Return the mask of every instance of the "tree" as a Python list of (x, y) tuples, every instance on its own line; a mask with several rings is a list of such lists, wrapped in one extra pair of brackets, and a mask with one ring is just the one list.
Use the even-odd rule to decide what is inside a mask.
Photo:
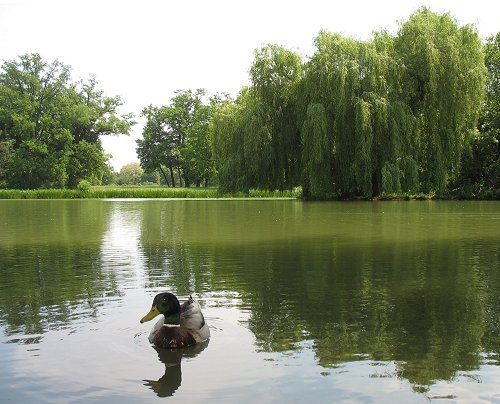
[[(322, 31), (315, 40), (317, 50), (305, 68), (305, 76), (301, 86), (302, 109), (309, 112), (309, 106), (315, 104), (324, 105), (328, 140), (325, 144), (330, 148), (331, 164), (324, 170), (332, 170), (335, 194), (343, 196), (362, 196), (369, 197), (379, 192), (381, 167), (390, 154), (385, 150), (395, 146), (393, 142), (387, 142), (389, 118), (388, 114), (391, 94), (390, 71), (392, 65), (386, 53), (379, 51), (374, 43), (359, 41)], [(315, 171), (313, 175), (325, 175), (320, 171)]]
[(170, 186), (169, 180), (165, 172), (163, 166), (169, 170), (171, 183), (175, 188), (174, 169), (178, 162), (178, 157), (175, 152), (176, 143), (172, 132), (167, 130), (166, 125), (167, 116), (164, 112), (163, 108), (151, 105), (142, 110), (142, 116), (146, 118), (146, 124), (143, 130), (143, 138), (136, 141), (137, 145), (136, 151), (142, 166), (147, 172), (152, 172), (156, 170), (160, 170), (165, 179), (166, 183)]
[(144, 171), (142, 176), (141, 177), (140, 181), (142, 184), (153, 185), (160, 185), (161, 183), (161, 179), (159, 171), (150, 172), (146, 172)]
[(404, 74), (405, 104), (409, 106), (417, 120), (420, 151), (419, 162), (422, 173), (423, 191), (444, 191), (449, 181), (457, 177), (460, 170), (462, 155), (470, 142), (473, 131), (476, 127), (482, 98), (484, 92), (485, 76), (484, 58), (480, 40), (475, 29), (470, 26), (459, 27), (449, 14), (438, 15), (425, 8), (421, 8), (402, 24), (395, 43), (396, 52), (404, 68)]
[(215, 167), (217, 171), (220, 191), (225, 192), (243, 191), (248, 192), (250, 182), (247, 178), (248, 173), (246, 169), (244, 149), (244, 133), (242, 128), (243, 114), (247, 110), (246, 103), (249, 98), (247, 89), (243, 89), (238, 98), (234, 101), (227, 101), (217, 104), (213, 111), (213, 115), (209, 127), (210, 137), (214, 158)]
[(203, 99), (206, 95), (205, 89), (199, 89), (195, 92), (189, 91), (178, 91), (172, 101), (173, 112), (171, 116), (172, 123), (176, 121), (175, 129), (180, 143), (179, 152), (180, 164), (186, 187), (193, 183), (199, 186), (203, 182), (207, 185), (209, 180), (213, 174), (213, 162), (209, 138), (209, 124), (211, 113), (211, 108), (210, 103), (206, 103)]
[(68, 67), (57, 61), (50, 64), (45, 63), (39, 55), (23, 55), (17, 61), (4, 62), (0, 76), (0, 125), (4, 139), (13, 141), (14, 153), (13, 160), (9, 170), (9, 185), (24, 188), (36, 188), (42, 186), (65, 186), (68, 178), (65, 168), (69, 159), (70, 151), (67, 146), (71, 141), (71, 134), (58, 124), (59, 109), (70, 75), (70, 71)]
[(120, 171), (118, 175), (117, 181), (119, 185), (138, 185), (141, 181), (142, 175), (143, 177), (144, 171), (142, 167), (141, 167), (139, 163), (130, 163), (123, 166)]
[(106, 163), (106, 168), (103, 174), (102, 181), (102, 185), (111, 185), (116, 184), (117, 180), (117, 175), (119, 174), (115, 172), (113, 167), (108, 163), (107, 165)]
[(304, 193), (308, 198), (376, 196), (383, 192), (443, 192), (460, 171), (463, 153), (467, 150), (477, 124), (485, 80), (485, 72), (481, 42), (473, 26), (461, 26), (448, 14), (438, 15), (422, 7), (402, 23), (396, 37), (384, 31), (375, 33), (372, 40), (361, 41), (322, 31), (315, 39), (316, 50), (306, 64), (296, 54), (277, 45), (267, 45), (256, 51), (250, 71), (251, 87), (243, 90), (235, 103), (218, 111), (211, 126), (220, 184), (226, 190), (247, 190), (252, 187), (271, 189), (302, 185)]
[(465, 161), (462, 167), (461, 177), (456, 183), (457, 187), (462, 189), (467, 195), (476, 194), (490, 190), (498, 190), (500, 186), (500, 32), (497, 35), (488, 39), (484, 46), (485, 56), (485, 65), (488, 71), (485, 97), (479, 118), (478, 130), (474, 132), (471, 147), (465, 157)]
[(206, 185), (213, 174), (213, 162), (209, 134), (209, 123), (211, 115), (211, 104), (204, 101), (206, 93), (204, 89), (199, 89), (194, 92), (178, 90), (168, 106), (157, 107), (150, 105), (143, 110), (142, 114), (147, 120), (143, 133), (143, 138), (137, 141), (137, 152), (142, 166), (148, 171), (161, 170), (168, 184), (167, 177), (163, 167), (169, 169), (171, 185), (175, 186), (175, 172), (179, 173), (179, 178), (187, 186), (193, 184), (200, 185), (203, 181)]
[(0, 188), (4, 187), (7, 183), (7, 173), (9, 172), (9, 168), (12, 163), (14, 154), (13, 145), (13, 141), (11, 140), (9, 141), (4, 141), (0, 142)]
[(263, 154), (255, 153), (252, 157), (252, 164), (261, 167), (261, 173), (256, 176), (251, 176), (257, 180), (256, 186), (261, 188), (276, 189), (290, 188), (299, 182), (300, 174), (300, 136), (299, 125), (296, 115), (297, 91), (303, 72), (303, 65), (300, 56), (290, 50), (275, 44), (268, 44), (255, 51), (254, 60), (250, 69), (251, 91), (247, 94), (255, 99), (251, 104), (254, 109), (247, 127), (250, 132), (247, 137), (246, 145), (254, 142), (253, 136), (259, 137), (256, 141), (258, 146), (253, 146), (254, 150), (260, 150)]
[(297, 89), (302, 73), (302, 62), (300, 57), (291, 51), (278, 45), (269, 44), (255, 51), (254, 60), (250, 69), (251, 86), (242, 90), (234, 102), (227, 101), (214, 110), (210, 128), (211, 138), (218, 174), (220, 188), (224, 191), (240, 191), (247, 192), (251, 188), (270, 189), (285, 189), (298, 185), (300, 180), (300, 135), (296, 113), (296, 104)]
[(486, 86), (486, 96), (481, 113), (480, 122), (480, 130), (484, 133), (489, 132), (493, 133), (496, 138), (500, 140), (500, 32), (495, 36), (488, 39), (484, 47), (485, 55), (485, 65), (488, 72)]
[(57, 60), (48, 64), (37, 54), (25, 54), (14, 60), (4, 62), (0, 74), (0, 142), (11, 142), (13, 151), (11, 161), (5, 175), (8, 186), (23, 188), (56, 187), (76, 186), (82, 179), (99, 182), (105, 170), (106, 157), (103, 151), (100, 139), (102, 135), (127, 133), (134, 123), (130, 114), (120, 115), (118, 110), (122, 103), (120, 97), (105, 97), (102, 92), (97, 90), (97, 82), (93, 77), (87, 82), (72, 83), (70, 68)]

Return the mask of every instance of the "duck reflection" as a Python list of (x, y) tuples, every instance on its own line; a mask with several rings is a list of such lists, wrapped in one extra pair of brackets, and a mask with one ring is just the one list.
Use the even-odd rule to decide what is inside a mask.
[(200, 354), (209, 344), (209, 340), (189, 347), (177, 349), (165, 349), (154, 347), (158, 354), (158, 357), (161, 362), (165, 364), (165, 371), (163, 376), (156, 381), (152, 380), (144, 380), (145, 384), (144, 385), (150, 388), (160, 397), (164, 397), (173, 396), (174, 394), (180, 386), (182, 381), (182, 376), (181, 363), (183, 358), (193, 358)]

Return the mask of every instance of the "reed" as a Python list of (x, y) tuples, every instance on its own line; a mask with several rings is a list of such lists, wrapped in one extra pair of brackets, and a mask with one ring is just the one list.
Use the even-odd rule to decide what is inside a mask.
[(121, 187), (95, 187), (88, 191), (86, 197), (99, 199), (108, 198), (217, 198), (217, 189), (213, 188), (167, 188), (159, 187), (143, 188), (139, 187), (135, 188)]
[(0, 189), (0, 199), (72, 199), (81, 198), (85, 197), (82, 192), (77, 190), (63, 189), (46, 189), (28, 190), (6, 189)]
[(383, 193), (375, 199), (382, 200), (428, 200), (439, 199), (440, 197), (436, 195), (437, 194), (433, 193)]
[(242, 192), (229, 194), (220, 194), (217, 188), (176, 188), (154, 187), (118, 187), (96, 186), (86, 190), (57, 189), (20, 190), (14, 189), (0, 189), (0, 199), (110, 199), (133, 198), (140, 199), (159, 198), (172, 199), (176, 198), (183, 199), (250, 198), (295, 198), (300, 197), (300, 191), (295, 190), (285, 191), (273, 191), (251, 190), (247, 193)]
[(259, 190), (253, 189), (249, 191), (249, 197), (252, 198), (302, 198), (302, 190), (300, 186), (291, 190), (271, 190), (273, 191), (265, 190)]

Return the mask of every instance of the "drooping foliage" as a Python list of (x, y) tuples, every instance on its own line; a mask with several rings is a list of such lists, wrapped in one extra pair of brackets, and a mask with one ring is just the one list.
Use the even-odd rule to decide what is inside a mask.
[(480, 115), (478, 130), (474, 133), (471, 146), (466, 155), (460, 178), (455, 185), (468, 195), (480, 194), (482, 192), (499, 192), (500, 188), (500, 32), (497, 35), (488, 39), (484, 47), (485, 53), (485, 64), (488, 71), (485, 98)]
[(210, 123), (211, 144), (213, 148), (215, 165), (218, 175), (220, 187), (222, 191), (233, 190), (242, 190), (246, 186), (247, 180), (244, 176), (246, 172), (243, 162), (244, 162), (243, 139), (241, 134), (240, 125), (241, 118), (239, 110), (245, 108), (240, 105), (244, 102), (244, 95), (240, 95), (236, 103), (228, 102), (219, 104)]
[(321, 104), (315, 104), (311, 103), (308, 107), (307, 112), (307, 116), (302, 127), (301, 135), (302, 153), (302, 174), (303, 194), (305, 197), (326, 198), (333, 196), (332, 163), (332, 153), (333, 149), (328, 134), (325, 107)]
[(306, 198), (329, 198), (333, 196), (368, 197), (385, 193), (445, 191), (446, 185), (460, 173), (463, 152), (467, 149), (477, 122), (485, 80), (485, 70), (481, 43), (475, 29), (469, 25), (461, 27), (448, 14), (438, 15), (422, 7), (402, 24), (395, 37), (384, 31), (376, 33), (371, 41), (361, 41), (322, 31), (315, 40), (316, 51), (307, 62), (291, 51), (275, 45), (268, 45), (257, 51), (250, 72), (251, 85), (241, 93), (238, 99), (218, 110), (212, 120), (211, 133), (221, 187), (226, 190), (247, 190), (253, 187), (271, 189), (301, 185)]
[(395, 48), (400, 62), (404, 67), (404, 95), (403, 100), (411, 109), (413, 114), (417, 119), (417, 131), (420, 137), (420, 156), (419, 163), (422, 173), (422, 187), (424, 191), (443, 191), (449, 179), (455, 178), (459, 172), (462, 153), (470, 141), (472, 130), (476, 127), (480, 106), (480, 102), (484, 91), (485, 69), (481, 43), (476, 31), (470, 26), (459, 27), (455, 21), (447, 14), (437, 15), (424, 8), (414, 14), (402, 25), (398, 35), (395, 39)]
[(0, 174), (0, 184), (7, 187), (24, 188), (74, 187), (83, 179), (99, 184), (102, 177), (109, 169), (106, 165), (108, 157), (104, 153), (100, 139), (102, 135), (127, 134), (133, 123), (131, 114), (122, 115), (117, 111), (122, 104), (120, 97), (107, 97), (98, 89), (95, 78), (82, 82), (75, 83), (71, 81), (70, 68), (57, 60), (51, 63), (44, 62), (38, 54), (26, 54), (15, 60), (5, 62), (0, 71)]
[(343, 195), (371, 195), (373, 187), (378, 187), (380, 180), (377, 175), (373, 175), (372, 166), (382, 166), (389, 155), (394, 154), (395, 142), (384, 142), (384, 137), (388, 137), (388, 70), (390, 66), (390, 59), (383, 52), (378, 52), (374, 44), (351, 39), (321, 31), (315, 42), (317, 50), (306, 67), (302, 98), (305, 103), (320, 103), (326, 106), (330, 143), (332, 147), (333, 179), (336, 193)]
[(485, 64), (488, 71), (485, 100), (480, 118), (480, 129), (482, 133), (491, 132), (500, 141), (500, 32), (493, 37), (489, 38), (485, 45)]
[(302, 64), (299, 56), (287, 49), (274, 45), (268, 45), (255, 52), (255, 59), (250, 70), (251, 86), (242, 90), (234, 103), (225, 105), (216, 111), (211, 124), (212, 136), (221, 188), (226, 191), (247, 191), (252, 188), (269, 189), (288, 189), (300, 182), (300, 157), (301, 153), (299, 123), (296, 116), (296, 90), (302, 75)]
[(251, 142), (250, 138), (253, 133), (252, 127), (256, 129), (263, 123), (268, 148), (270, 168), (266, 176), (260, 175), (256, 178), (255, 186), (260, 188), (275, 189), (283, 189), (292, 187), (300, 179), (300, 142), (299, 123), (296, 118), (297, 86), (302, 77), (302, 65), (301, 58), (293, 52), (283, 47), (269, 44), (256, 51), (254, 61), (250, 69), (251, 89), (258, 111), (256, 118), (248, 128), (246, 139)]

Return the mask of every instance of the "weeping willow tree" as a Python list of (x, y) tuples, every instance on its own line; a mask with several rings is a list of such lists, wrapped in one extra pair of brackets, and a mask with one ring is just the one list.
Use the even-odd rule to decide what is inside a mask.
[(296, 185), (300, 174), (300, 135), (296, 113), (296, 105), (297, 87), (302, 77), (302, 62), (299, 56), (286, 48), (273, 44), (269, 44), (255, 51), (254, 61), (250, 69), (251, 93), (255, 100), (253, 104), (257, 107), (247, 134), (247, 139), (255, 134), (261, 137), (265, 134), (264, 140), (270, 142), (269, 169), (266, 181), (257, 184), (257, 186), (272, 189), (285, 189)]
[(315, 40), (316, 51), (305, 65), (295, 53), (276, 45), (268, 45), (257, 51), (250, 72), (251, 86), (240, 95), (235, 103), (221, 111), (212, 124), (218, 161), (220, 185), (228, 190), (243, 190), (251, 188), (283, 189), (301, 184), (306, 198), (351, 197), (370, 197), (385, 193), (444, 191), (448, 183), (459, 173), (463, 151), (467, 146), (477, 122), (486, 73), (480, 39), (472, 26), (461, 27), (448, 14), (438, 15), (422, 7), (402, 24), (396, 37), (380, 30), (370, 41), (361, 41), (322, 31)]
[(329, 143), (331, 150), (333, 170), (332, 185), (336, 193), (343, 196), (371, 196), (379, 185), (381, 179), (375, 173), (379, 172), (384, 160), (389, 153), (382, 151), (394, 145), (387, 145), (384, 139), (388, 131), (388, 109), (389, 97), (388, 72), (391, 60), (385, 53), (379, 52), (373, 42), (359, 41), (322, 31), (315, 41), (317, 50), (306, 67), (304, 82), (301, 88), (303, 92), (303, 99), (312, 104), (319, 103), (325, 106)]
[(243, 118), (241, 122), (241, 130), (243, 137), (243, 151), (248, 188), (272, 188), (275, 183), (276, 160), (273, 151), (272, 121), (267, 113), (266, 109), (260, 99), (252, 95), (251, 91), (248, 91), (248, 106), (243, 112)]
[(437, 15), (422, 7), (402, 24), (397, 37), (392, 37), (384, 31), (375, 34), (372, 41), (363, 42), (322, 31), (315, 41), (317, 50), (306, 67), (306, 72), (301, 89), (305, 103), (320, 103), (326, 107), (327, 130), (333, 150), (333, 179), (335, 191), (340, 196), (371, 196), (386, 192), (444, 191), (449, 180), (459, 173), (462, 153), (470, 140), (471, 133), (476, 126), (485, 79), (485, 71), (480, 39), (472, 26), (460, 27), (448, 14)]
[(274, 180), (274, 169), (272, 165), (272, 136), (270, 128), (271, 124), (260, 100), (251, 89), (244, 89), (234, 102), (228, 102), (220, 106), (214, 114), (210, 126), (211, 137), (216, 165), (219, 175), (220, 188), (224, 192), (247, 192), (252, 188), (258, 188), (267, 189)]
[(216, 109), (211, 120), (209, 129), (216, 169), (218, 173), (220, 191), (224, 192), (231, 191), (242, 191), (248, 189), (244, 160), (243, 143), (243, 134), (241, 130), (242, 113), (245, 109), (244, 103), (239, 102), (226, 102), (219, 105)]
[(449, 180), (457, 176), (459, 172), (462, 153), (470, 139), (472, 131), (476, 126), (480, 107), (480, 102), (484, 92), (485, 76), (484, 56), (481, 47), (481, 43), (476, 31), (471, 25), (460, 27), (449, 14), (440, 15), (433, 13), (428, 8), (421, 8), (403, 23), (395, 40), (395, 49), (400, 62), (405, 69), (403, 78), (406, 97), (404, 101), (411, 109), (417, 120), (417, 132), (419, 137), (420, 155), (418, 161), (422, 174), (422, 187), (424, 191), (444, 191)]
[(276, 45), (267, 45), (255, 52), (255, 58), (250, 70), (251, 86), (242, 91), (235, 102), (220, 109), (214, 116), (211, 126), (213, 145), (219, 172), (219, 180), (222, 191), (247, 191), (252, 188), (269, 189), (286, 189), (298, 184), (300, 173), (300, 135), (295, 110), (296, 85), (300, 82), (302, 65), (300, 57), (287, 49)]

